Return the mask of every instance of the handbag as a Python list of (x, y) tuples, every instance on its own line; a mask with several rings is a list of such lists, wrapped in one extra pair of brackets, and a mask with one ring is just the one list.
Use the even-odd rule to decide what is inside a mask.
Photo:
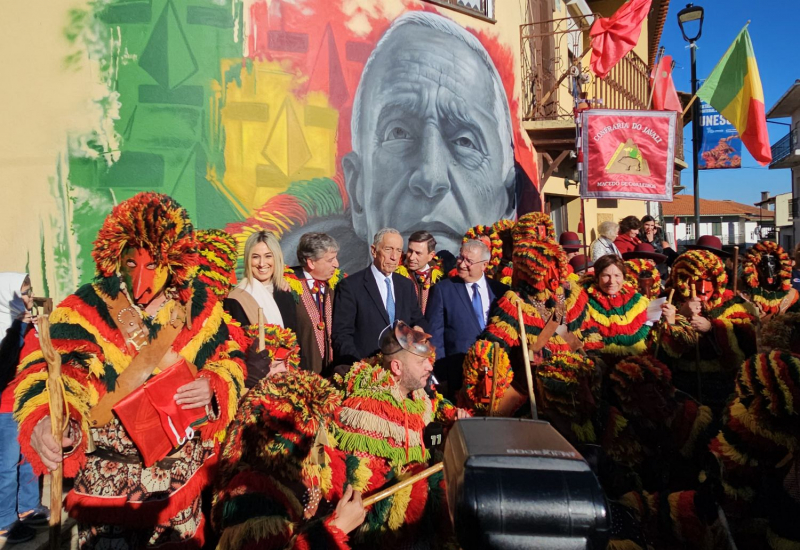
[(182, 409), (182, 405), (175, 403), (174, 396), (180, 387), (195, 380), (196, 368), (182, 358), (180, 360), (148, 380), (116, 404), (113, 409), (131, 439), (141, 454), (145, 466), (149, 467), (165, 457), (173, 450), (195, 436), (194, 427), (207, 419), (205, 408)]

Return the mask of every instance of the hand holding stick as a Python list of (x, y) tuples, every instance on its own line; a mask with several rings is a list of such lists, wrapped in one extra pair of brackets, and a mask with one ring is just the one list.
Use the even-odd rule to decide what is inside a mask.
[[(658, 337), (657, 339), (653, 357), (657, 358), (660, 347), (662, 334), (663, 334), (663, 325), (659, 325), (658, 330)], [(675, 292), (675, 288), (671, 289), (668, 297), (667, 304), (671, 305)]]
[[(61, 445), (65, 422), (64, 407), (65, 391), (61, 377), (61, 358), (51, 343), (49, 316), (52, 310), (52, 300), (48, 299), (43, 308), (43, 313), (38, 322), (40, 344), (48, 369), (48, 376), (47, 385), (52, 435), (57, 444)], [(58, 550), (61, 544), (61, 515), (63, 503), (63, 463), (59, 461), (55, 470), (50, 472), (50, 509), (49, 532), (49, 549)]]

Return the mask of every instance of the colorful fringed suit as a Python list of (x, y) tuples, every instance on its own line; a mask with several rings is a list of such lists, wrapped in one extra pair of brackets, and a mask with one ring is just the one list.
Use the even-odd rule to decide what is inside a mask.
[[(74, 487), (65, 500), (68, 513), (78, 521), (81, 546), (96, 548), (143, 548), (168, 543), (200, 546), (204, 537), (200, 493), (208, 483), (215, 465), (218, 446), (235, 411), (243, 388), (244, 371), (243, 356), (224, 319), (222, 305), (208, 287), (193, 276), (192, 265), (197, 265), (192, 229), (184, 210), (164, 195), (140, 194), (116, 207), (103, 226), (94, 251), (99, 273), (95, 283), (82, 286), (76, 293), (66, 298), (50, 315), (52, 344), (61, 357), (68, 420), (79, 435), (74, 449), (64, 457), (64, 476), (75, 478)], [(199, 377), (207, 379), (214, 396), (205, 422), (196, 429), (200, 432), (164, 460), (146, 468), (134, 443), (116, 416), (105, 425), (89, 426), (90, 410), (115, 387), (118, 378), (138, 353), (110, 315), (110, 304), (128, 296), (118, 272), (121, 251), (131, 246), (142, 246), (150, 238), (161, 250), (150, 249), (159, 265), (170, 265), (170, 297), (153, 318), (143, 313), (143, 322), (151, 338), (174, 320), (173, 312), (185, 305), (191, 307), (191, 326), (185, 322), (166, 353), (196, 365)], [(15, 417), (20, 424), (20, 445), (37, 474), (47, 470), (30, 442), (35, 425), (50, 413), (46, 385), (47, 367), (37, 339), (32, 335), (26, 342), (14, 387)], [(161, 220), (154, 228), (140, 222), (145, 220)], [(86, 448), (91, 439), (97, 451)]]
[[(336, 527), (331, 515), (348, 484), (367, 495), (423, 470), (429, 457), (421, 435), (426, 423), (439, 416), (452, 422), (454, 411), (418, 390), (409, 397), (395, 395), (392, 376), (380, 367), (363, 361), (356, 364), (344, 378), (336, 376), (338, 386), (310, 372), (293, 370), (263, 380), (246, 395), (224, 445), (211, 519), (221, 534), (220, 549), (293, 549), (404, 548), (413, 541), (437, 539), (438, 531), (447, 526), (441, 473), (422, 480), (369, 508), (365, 522), (348, 536)], [(308, 505), (318, 500), (319, 506)]]
[[(770, 241), (760, 241), (745, 252), (742, 261), (742, 274), (743, 292), (748, 298), (759, 310), (762, 317), (786, 312), (792, 309), (797, 309), (800, 294), (791, 286), (792, 262), (787, 253), (777, 243)], [(769, 266), (765, 265), (769, 256), (771, 261)]]
[(759, 318), (753, 307), (727, 289), (728, 279), (721, 260), (711, 252), (700, 250), (691, 250), (678, 257), (674, 262), (667, 289), (675, 289), (675, 302), (679, 310), (682, 303), (690, 299), (693, 285), (699, 281), (711, 282), (711, 289), (703, 305), (703, 316), (712, 324), (708, 332), (698, 332), (698, 342), (695, 346), (685, 345), (682, 350), (679, 342), (672, 342), (675, 352), (668, 354), (675, 359), (668, 361), (673, 370), (673, 380), (677, 388), (697, 397), (699, 367), (702, 396), (700, 401), (718, 411), (733, 390), (733, 382), (736, 370), (746, 358), (756, 352), (756, 324)]

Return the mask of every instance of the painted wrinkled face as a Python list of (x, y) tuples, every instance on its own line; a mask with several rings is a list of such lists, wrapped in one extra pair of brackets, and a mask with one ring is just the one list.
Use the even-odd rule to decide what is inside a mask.
[(269, 282), (272, 278), (274, 271), (274, 254), (264, 242), (258, 242), (252, 247), (250, 255), (250, 265), (252, 277), (256, 280), (262, 283)]
[(777, 258), (771, 254), (765, 254), (761, 259), (758, 266), (759, 276), (759, 281), (764, 288), (768, 290), (777, 290), (780, 285), (780, 281), (778, 276), (779, 272), (779, 268)]
[(409, 242), (407, 246), (408, 249), (406, 253), (405, 264), (408, 269), (412, 271), (417, 271), (421, 270), (432, 260), (435, 255), (435, 251), (428, 252), (428, 242)]
[(394, 272), (397, 268), (403, 256), (403, 239), (399, 234), (389, 233), (384, 235), (378, 246), (372, 245), (371, 250), (375, 267), (382, 273), (387, 276)]
[(135, 304), (141, 306), (146, 306), (162, 293), (167, 283), (169, 272), (168, 267), (157, 265), (152, 256), (148, 251), (142, 248), (126, 248), (121, 258), (120, 273)]
[(405, 237), (422, 226), (433, 235), (441, 249), (458, 250), (464, 230), (472, 225), (511, 216), (513, 208), (514, 171), (510, 136), (500, 135), (504, 124), (506, 98), (497, 96), (490, 73), (484, 61), (461, 40), (436, 30), (416, 25), (405, 25), (395, 30), (371, 64), (369, 74), (364, 75), (358, 134), (353, 136), (356, 160), (344, 162), (346, 179), (355, 209), (364, 213), (353, 217), (357, 232), (363, 235), (372, 235), (382, 227), (395, 227)]
[(708, 301), (711, 297), (714, 291), (713, 282), (706, 280), (702, 279), (700, 280), (696, 280), (693, 285), (694, 292), (698, 300), (702, 302)]
[(601, 291), (610, 296), (616, 296), (621, 289), (624, 281), (624, 273), (615, 265), (610, 265), (601, 272), (598, 277), (598, 284)]

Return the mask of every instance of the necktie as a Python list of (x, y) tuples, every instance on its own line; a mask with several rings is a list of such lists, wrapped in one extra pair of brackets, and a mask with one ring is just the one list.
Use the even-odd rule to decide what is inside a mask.
[(473, 283), (472, 286), (473, 293), (472, 300), (472, 305), (476, 318), (482, 331), (485, 327), (485, 322), (484, 318), (482, 302), (481, 297), (479, 291), (479, 287), (478, 283)]
[(385, 280), (386, 287), (387, 289), (386, 308), (390, 322), (390, 324), (393, 324), (395, 319), (395, 303), (392, 291), (391, 278), (387, 277)]

